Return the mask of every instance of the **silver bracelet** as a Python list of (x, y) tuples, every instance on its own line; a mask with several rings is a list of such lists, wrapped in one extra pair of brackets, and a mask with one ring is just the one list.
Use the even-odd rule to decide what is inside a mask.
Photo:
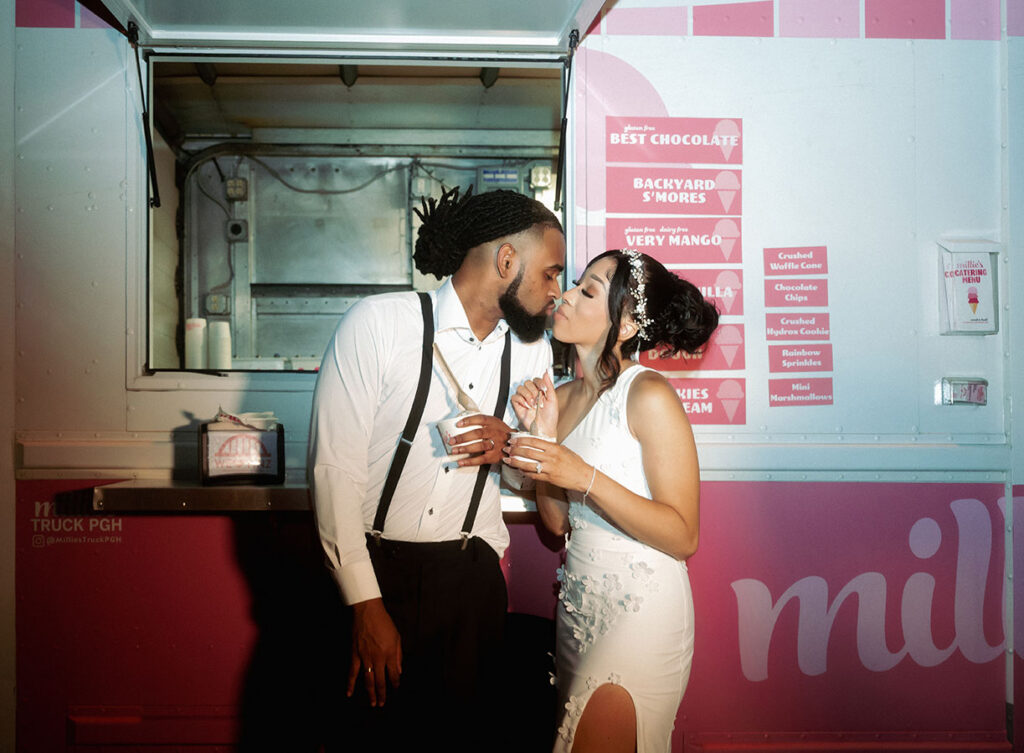
[(596, 478), (597, 469), (595, 464), (593, 470), (592, 477), (588, 486), (586, 490), (583, 495), (583, 501), (585, 502), (592, 488)]

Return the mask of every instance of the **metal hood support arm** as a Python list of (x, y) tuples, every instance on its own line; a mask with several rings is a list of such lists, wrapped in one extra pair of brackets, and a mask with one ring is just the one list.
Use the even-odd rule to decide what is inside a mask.
[(152, 196), (149, 203), (151, 207), (158, 208), (161, 204), (159, 193), (158, 180), (153, 149), (148, 110), (146, 100), (146, 90), (142, 76), (138, 45), (138, 26), (130, 20), (128, 26), (128, 39), (134, 49), (142, 109), (142, 129), (145, 137), (148, 168), (152, 190)]
[(126, 37), (130, 36), (127, 29), (120, 23), (116, 17), (101, 0), (78, 0), (80, 4), (99, 18)]
[(563, 106), (557, 162), (556, 187), (554, 201), (554, 207), (557, 212), (563, 210), (562, 193), (564, 181), (567, 120), (570, 90), (572, 63), (575, 51), (579, 43), (580, 37), (578, 29), (574, 29), (570, 32), (569, 41), (569, 47), (565, 63), (565, 74)]

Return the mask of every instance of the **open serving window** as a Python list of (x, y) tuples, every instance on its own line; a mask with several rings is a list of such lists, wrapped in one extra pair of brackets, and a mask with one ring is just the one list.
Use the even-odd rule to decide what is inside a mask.
[(213, 8), (196, 0), (104, 1), (106, 8), (139, 41), (152, 137), (148, 270), (145, 366), (149, 372), (181, 370), (309, 371), (316, 368), (338, 319), (359, 297), (387, 290), (427, 289), (439, 283), (415, 273), (411, 259), (416, 229), (412, 208), (450, 186), (518, 190), (557, 208), (570, 36), (596, 16), (601, 3), (579, 1), (475, 4), (439, 3), (388, 2), (387, 7), (348, 1), (294, 7), (260, 0)]
[(389, 290), (423, 289), (438, 283), (415, 273), (411, 260), (417, 219), (412, 211), (423, 198), (438, 197), (443, 187), (506, 188), (530, 194), (553, 206), (562, 98), (560, 66), (488, 69), (469, 65), (429, 66), (186, 60), (153, 56), (150, 62), (158, 154), (173, 165), (174, 186), (161, 186), (162, 205), (152, 209), (154, 236), (151, 253), (150, 369), (315, 370), (339, 317), (361, 296)]

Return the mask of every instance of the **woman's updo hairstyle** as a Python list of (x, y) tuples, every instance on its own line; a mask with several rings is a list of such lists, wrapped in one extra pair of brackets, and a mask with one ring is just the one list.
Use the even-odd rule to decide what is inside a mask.
[(440, 280), (458, 270), (469, 250), (481, 244), (537, 227), (556, 229), (563, 232), (561, 223), (554, 213), (537, 200), (514, 191), (499, 190), (473, 195), (471, 186), (460, 199), (458, 186), (449, 190), (442, 190), (441, 199), (421, 199), (422, 209), (412, 209), (423, 222), (419, 229), (413, 257), (417, 269), (424, 274), (432, 274)]
[[(610, 250), (596, 257), (590, 264), (607, 257), (616, 258), (617, 265), (609, 284), (608, 304), (611, 327), (599, 363), (603, 377), (601, 389), (607, 389), (615, 383), (619, 374), (619, 360), (614, 351), (622, 318), (628, 314), (639, 324), (644, 323), (635, 335), (621, 344), (620, 356), (630, 359), (642, 349), (655, 349), (663, 356), (670, 356), (682, 351), (693, 354), (700, 352), (718, 325), (719, 313), (716, 307), (705, 299), (697, 287), (680, 277), (646, 254), (625, 250)], [(637, 294), (642, 283), (643, 312), (637, 312)]]

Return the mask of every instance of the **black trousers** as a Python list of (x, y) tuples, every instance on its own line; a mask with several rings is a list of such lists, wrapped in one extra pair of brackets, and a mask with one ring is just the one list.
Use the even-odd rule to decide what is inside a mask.
[(361, 676), (353, 697), (344, 703), (338, 733), (339, 750), (386, 752), (439, 748), (446, 751), (479, 751), (499, 748), (503, 727), (508, 721), (508, 709), (503, 708), (503, 636), (507, 607), (507, 589), (496, 552), (484, 541), (472, 537), (464, 550), (461, 541), (428, 543), (367, 540), (385, 606), (400, 635), (403, 655), (400, 688), (387, 687), (387, 700), (383, 708), (371, 709)]

